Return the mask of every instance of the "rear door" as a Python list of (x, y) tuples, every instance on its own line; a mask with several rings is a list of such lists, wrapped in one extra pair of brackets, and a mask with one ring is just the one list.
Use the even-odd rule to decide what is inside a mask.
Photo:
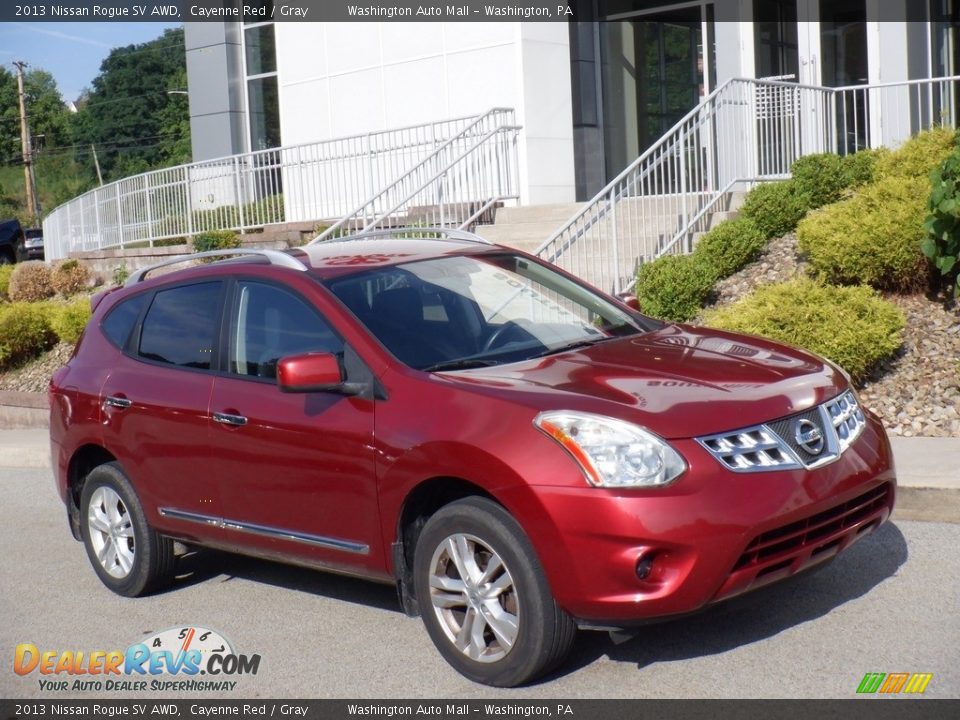
[(340, 336), (308, 300), (286, 287), (260, 280), (237, 280), (231, 295), (224, 347), (225, 364), (214, 382), (210, 405), (213, 418), (209, 444), (220, 481), (224, 518), (231, 542), (262, 555), (284, 557), (295, 555), (328, 567), (383, 572), (384, 561), (379, 531), (373, 452), (374, 400), (331, 393), (282, 393), (276, 385), (276, 366), (281, 357), (308, 352), (350, 353)]
[(101, 394), (105, 445), (118, 459), (137, 490), (149, 521), (156, 527), (184, 537), (215, 538), (222, 532), (215, 525), (220, 513), (216, 478), (210, 464), (209, 433), (209, 402), (213, 379), (224, 282), (209, 280), (160, 289), (147, 299), (142, 315), (113, 371), (104, 383)]

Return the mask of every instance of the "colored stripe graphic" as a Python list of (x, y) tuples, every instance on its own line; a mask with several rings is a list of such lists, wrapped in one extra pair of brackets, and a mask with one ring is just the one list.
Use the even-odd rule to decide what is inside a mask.
[(871, 694), (877, 692), (885, 676), (885, 673), (866, 673), (857, 689), (856, 693)]
[(891, 694), (900, 692), (909, 677), (909, 673), (890, 673), (878, 692)]
[(934, 675), (931, 673), (914, 673), (911, 677), (903, 691), (905, 693), (923, 693)]

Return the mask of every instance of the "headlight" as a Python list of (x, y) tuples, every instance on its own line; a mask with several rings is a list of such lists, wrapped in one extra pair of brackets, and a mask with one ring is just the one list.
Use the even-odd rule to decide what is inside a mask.
[(612, 418), (586, 413), (567, 411), (550, 411), (539, 414), (534, 421), (535, 426), (561, 445), (580, 466), (591, 485), (602, 487), (655, 487), (669, 484), (686, 470), (686, 463), (676, 450), (659, 437), (638, 426)]

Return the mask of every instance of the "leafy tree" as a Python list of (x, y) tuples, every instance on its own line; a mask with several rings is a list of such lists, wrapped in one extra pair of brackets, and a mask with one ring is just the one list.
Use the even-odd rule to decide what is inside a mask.
[[(68, 143), (70, 137), (69, 113), (58, 90), (53, 76), (47, 71), (37, 68), (31, 68), (25, 73), (24, 88), (27, 99), (27, 109), (36, 152), (42, 153), (44, 147), (53, 147)], [(18, 89), (16, 74), (0, 66), (0, 163), (7, 165), (20, 163), (22, 159)]]
[(73, 124), (75, 141), (79, 151), (89, 154), (87, 145), (96, 145), (99, 160), (106, 181), (160, 166), (179, 163), (189, 159), (189, 115), (185, 96), (167, 94), (171, 90), (186, 89), (186, 70), (183, 28), (167, 29), (162, 36), (146, 43), (113, 49), (103, 62), (89, 92), (80, 100)]

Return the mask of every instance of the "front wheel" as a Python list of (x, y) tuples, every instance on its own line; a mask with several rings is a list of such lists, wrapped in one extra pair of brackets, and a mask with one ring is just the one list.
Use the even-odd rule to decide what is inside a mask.
[(172, 573), (175, 558), (173, 541), (160, 535), (148, 525), (136, 492), (116, 462), (95, 467), (86, 478), (81, 496), (81, 515), (80, 530), (91, 564), (104, 585), (121, 596), (132, 597), (142, 595), (164, 584)]
[(474, 497), (454, 502), (442, 508), (426, 523), (416, 545), (414, 564), (414, 582), (424, 624), (437, 649), (454, 668), (473, 681), (500, 687), (512, 687), (531, 681), (559, 664), (570, 651), (577, 629), (572, 620), (555, 602), (532, 546), (519, 524), (503, 508), (489, 500)]

